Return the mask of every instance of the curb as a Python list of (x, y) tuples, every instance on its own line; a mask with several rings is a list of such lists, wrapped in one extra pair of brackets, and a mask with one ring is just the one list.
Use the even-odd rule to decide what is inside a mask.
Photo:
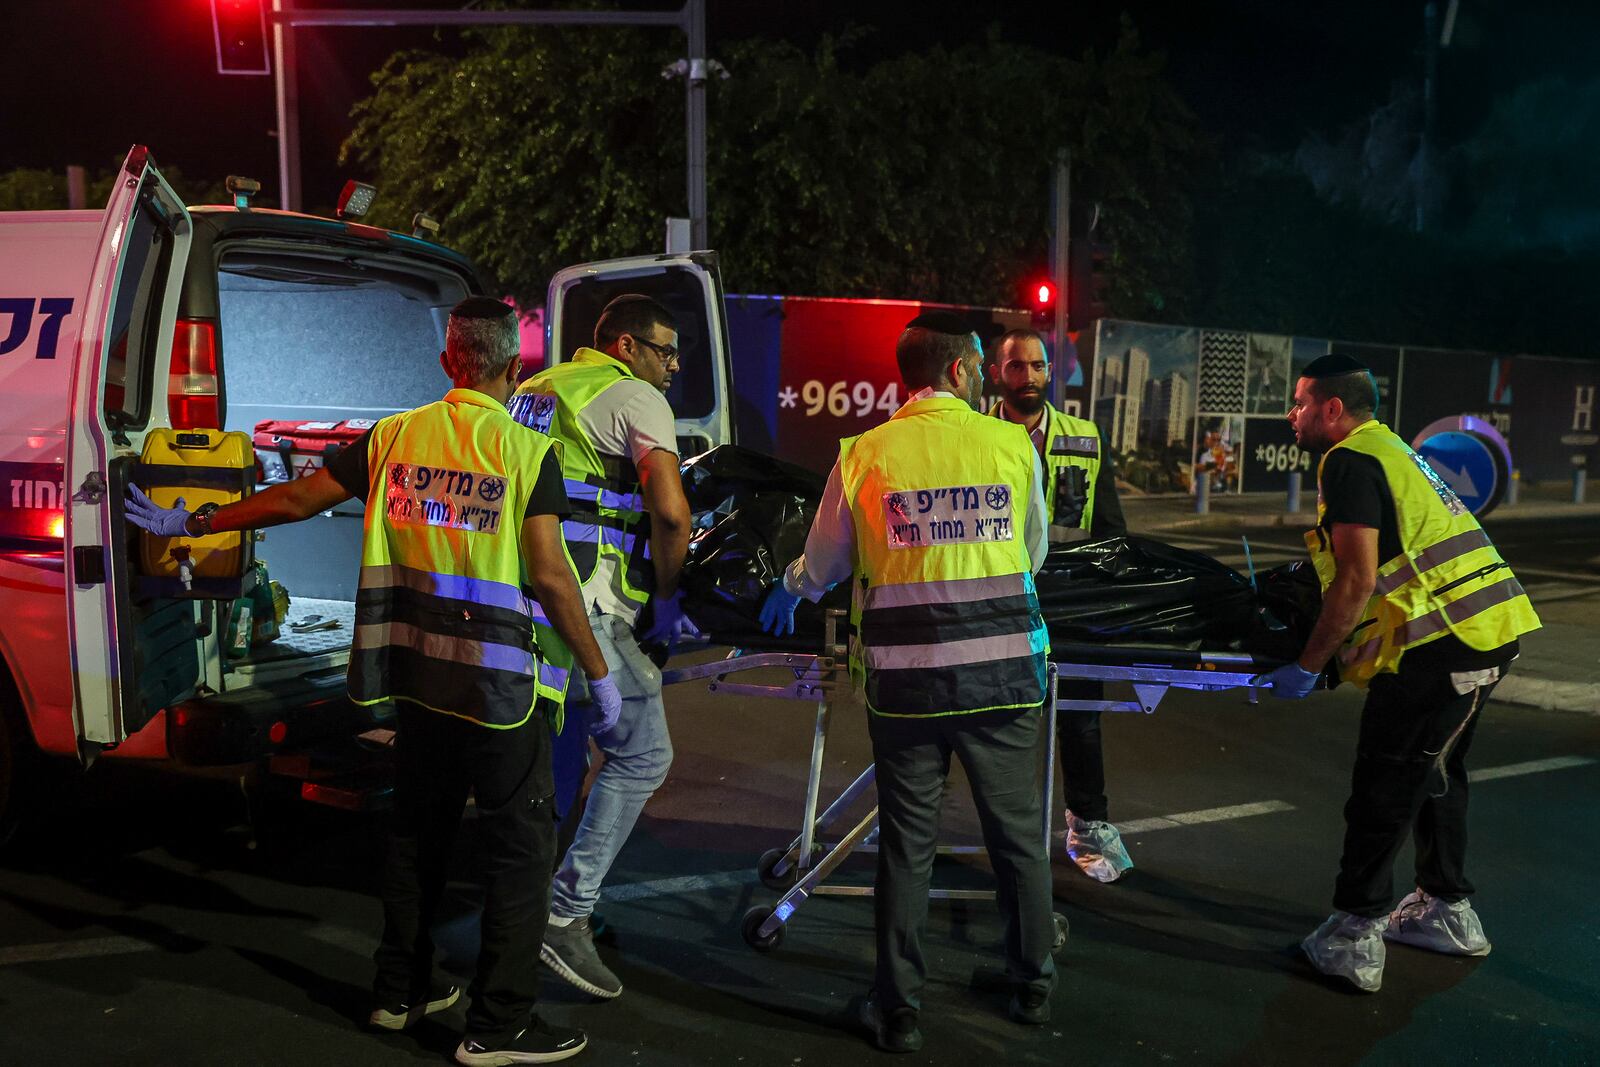
[[(1193, 515), (1184, 518), (1138, 523), (1138, 528), (1145, 531), (1176, 530), (1240, 530), (1290, 527), (1309, 530), (1317, 521), (1313, 510), (1297, 513), (1246, 514), (1238, 515), (1221, 514)], [(1495, 510), (1484, 521), (1492, 526), (1518, 522), (1570, 518), (1600, 518), (1600, 504), (1572, 505), (1526, 505), (1510, 511)], [(1124, 501), (1125, 514), (1135, 510), (1127, 506), (1128, 502)], [(1130, 513), (1130, 528), (1136, 526)]]
[(1491, 700), (1529, 707), (1594, 715), (1600, 715), (1600, 682), (1579, 682), (1533, 677), (1511, 673), (1501, 680), (1492, 693)]

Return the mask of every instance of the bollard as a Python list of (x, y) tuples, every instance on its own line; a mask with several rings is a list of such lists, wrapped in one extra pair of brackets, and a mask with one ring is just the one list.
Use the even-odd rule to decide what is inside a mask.
[(1509, 506), (1514, 506), (1518, 504), (1520, 499), (1520, 486), (1521, 476), (1519, 470), (1513, 470), (1508, 481), (1505, 503)]
[(1302, 476), (1300, 471), (1291, 471), (1288, 477), (1287, 501), (1286, 509), (1290, 514), (1298, 513), (1300, 506)]
[(1200, 514), (1209, 514), (1210, 481), (1209, 472), (1201, 471), (1195, 486), (1195, 513)]
[(1574, 504), (1583, 504), (1585, 501), (1587, 470), (1581, 467), (1574, 470), (1573, 483), (1573, 494), (1572, 499)]

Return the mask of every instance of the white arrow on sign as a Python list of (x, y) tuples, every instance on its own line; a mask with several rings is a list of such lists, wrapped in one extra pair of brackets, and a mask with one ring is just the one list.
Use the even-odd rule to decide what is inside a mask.
[(1441, 478), (1460, 497), (1475, 499), (1479, 497), (1480, 492), (1471, 478), (1468, 468), (1464, 465), (1462, 469), (1458, 472), (1445, 465), (1436, 458), (1429, 461)]

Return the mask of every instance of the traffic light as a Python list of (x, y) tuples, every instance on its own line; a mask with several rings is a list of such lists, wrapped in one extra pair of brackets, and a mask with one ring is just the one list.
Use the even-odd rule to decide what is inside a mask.
[(1025, 304), (1032, 313), (1036, 323), (1052, 324), (1059, 291), (1055, 282), (1046, 276), (1032, 280), (1027, 284), (1025, 294)]
[(1108, 244), (1090, 239), (1074, 241), (1071, 250), (1071, 275), (1073, 283), (1069, 298), (1069, 317), (1075, 328), (1080, 328), (1092, 321), (1108, 316), (1107, 298), (1109, 287), (1108, 269), (1111, 261), (1111, 250)]
[(265, 0), (210, 0), (218, 73), (225, 75), (270, 75), (271, 69), (268, 50)]

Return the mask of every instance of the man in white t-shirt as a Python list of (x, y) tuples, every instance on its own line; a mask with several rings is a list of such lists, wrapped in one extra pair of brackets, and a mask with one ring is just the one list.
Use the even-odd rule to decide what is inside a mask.
[(561, 442), (562, 474), (573, 514), (563, 522), (563, 536), (580, 582), (593, 632), (614, 671), (623, 700), (618, 718), (599, 717), (580, 673), (574, 670), (570, 706), (588, 719), (589, 730), (605, 756), (575, 836), (554, 879), (549, 921), (540, 956), (562, 979), (592, 995), (611, 999), (622, 992), (621, 982), (599, 958), (593, 946), (590, 918), (604, 879), (648, 799), (666, 778), (672, 756), (658, 670), (641, 649), (633, 628), (643, 605), (650, 602), (654, 621), (642, 641), (669, 644), (694, 630), (683, 614), (678, 581), (687, 553), (691, 517), (679, 475), (674, 416), (664, 395), (679, 364), (677, 328), (669, 311), (647, 296), (629, 294), (608, 303), (595, 329), (595, 348), (580, 348), (570, 360), (542, 372), (522, 385), (509, 406), (513, 417)]

